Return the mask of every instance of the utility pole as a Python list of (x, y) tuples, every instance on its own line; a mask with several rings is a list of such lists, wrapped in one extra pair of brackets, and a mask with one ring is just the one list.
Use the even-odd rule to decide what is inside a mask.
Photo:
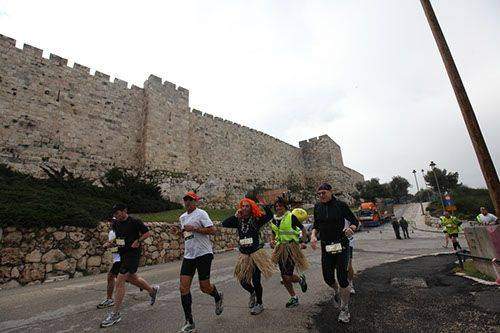
[(460, 76), (438, 21), (433, 10), (430, 0), (420, 0), (446, 69), (453, 88), (465, 123), (477, 157), (478, 161), (490, 194), (497, 216), (500, 214), (500, 185), (498, 176), (494, 165), (485, 142), (475, 114), (464, 87)]
[[(415, 180), (417, 189), (417, 193), (420, 191), (418, 181), (416, 175), (417, 171), (415, 170), (412, 171), (412, 172), (414, 175)], [(418, 199), (421, 209), (422, 215), (426, 215), (425, 214), (422, 202), (421, 202), (420, 198)]]

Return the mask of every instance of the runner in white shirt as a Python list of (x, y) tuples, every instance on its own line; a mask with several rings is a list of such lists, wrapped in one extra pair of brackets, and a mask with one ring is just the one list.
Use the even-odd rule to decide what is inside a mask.
[(222, 314), (223, 308), (223, 294), (218, 292), (216, 286), (210, 283), (210, 276), (211, 264), (213, 257), (212, 245), (209, 235), (215, 234), (216, 230), (207, 213), (203, 210), (196, 207), (196, 203), (200, 198), (193, 192), (188, 192), (183, 199), (186, 210), (180, 217), (180, 225), (184, 241), (184, 257), (181, 268), (180, 275), (180, 285), (181, 301), (185, 317), (185, 323), (181, 329), (181, 332), (194, 332), (195, 326), (191, 309), (192, 299), (190, 291), (191, 283), (195, 272), (198, 271), (198, 278), (201, 291), (213, 297), (216, 305), (215, 312), (216, 316)]
[(121, 260), (120, 255), (118, 252), (118, 248), (114, 241), (116, 237), (114, 229), (114, 224), (116, 223), (116, 219), (113, 217), (110, 222), (110, 230), (108, 234), (108, 241), (104, 246), (109, 249), (112, 254), (113, 258), (113, 265), (108, 273), (107, 280), (107, 298), (96, 306), (99, 309), (110, 307), (114, 305), (113, 294), (116, 279), (119, 273)]
[(481, 207), (480, 210), (481, 213), (478, 215), (476, 219), (479, 224), (484, 225), (492, 225), (497, 223), (498, 219), (496, 216), (488, 212), (488, 211), (485, 207)]

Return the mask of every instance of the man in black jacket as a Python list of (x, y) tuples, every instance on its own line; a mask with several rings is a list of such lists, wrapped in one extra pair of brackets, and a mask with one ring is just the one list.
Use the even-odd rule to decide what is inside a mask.
[[(334, 289), (334, 301), (338, 306), (338, 297), (335, 280), (335, 270), (340, 289), (340, 298), (341, 302), (340, 307), (339, 321), (347, 323), (350, 321), (350, 315), (348, 307), (350, 295), (350, 291), (348, 277), (349, 251), (349, 237), (352, 237), (359, 224), (356, 218), (349, 208), (347, 204), (334, 198), (332, 194), (332, 185), (325, 183), (318, 187), (317, 193), (320, 202), (315, 205), (314, 210), (314, 224), (311, 237), (311, 246), (315, 251), (318, 241), (317, 236), (319, 232), (321, 236), (321, 260), (323, 277), (325, 282)], [(345, 220), (349, 221), (350, 225), (346, 227)]]

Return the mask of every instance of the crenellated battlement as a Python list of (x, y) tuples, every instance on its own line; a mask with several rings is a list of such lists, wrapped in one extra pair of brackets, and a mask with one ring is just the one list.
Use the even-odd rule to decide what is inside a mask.
[[(94, 74), (91, 74), (91, 68), (88, 67), (75, 62), (72, 67), (68, 65), (68, 59), (50, 52), (48, 59), (43, 57), (43, 49), (38, 48), (29, 44), (24, 43), (19, 49), (16, 45), (16, 40), (14, 39), (0, 34), (0, 49), (3, 48), (7, 52), (19, 52), (25, 55), (29, 58), (42, 61), (56, 67), (68, 69), (80, 75), (85, 75), (100, 82), (104, 82), (114, 84), (123, 89), (129, 89), (126, 81), (116, 78), (111, 82), (111, 76), (96, 70)], [(185, 89), (179, 86), (180, 90), (181, 94), (185, 94)], [(142, 88), (136, 86), (133, 90), (142, 89)]]
[(65, 166), (81, 174), (96, 178), (113, 166), (187, 173), (193, 179), (216, 178), (224, 184), (220, 189), (229, 188), (235, 184), (237, 192), (248, 186), (254, 186), (256, 182), (274, 185), (285, 184), (291, 174), (297, 175), (299, 182), (334, 180), (350, 186), (353, 179), (363, 179), (361, 174), (343, 166), (340, 148), (327, 134), (300, 141), (297, 147), (256, 129), (189, 107), (189, 90), (151, 74), (141, 87), (57, 55), (28, 44), (21, 44), (6, 36), (0, 35), (0, 59), (5, 66), (1, 66), (0, 103), (9, 107), (0, 114), (0, 121), (5, 124), (0, 131), (0, 163), (7, 163), (27, 172), (39, 175), (41, 162), (56, 167)]
[(183, 98), (187, 100), (189, 99), (189, 90), (184, 88), (180, 86), (177, 86), (173, 83), (162, 79), (162, 78), (155, 75), (151, 74), (145, 83), (156, 89), (160, 91), (164, 91), (165, 93), (170, 94), (174, 93)]

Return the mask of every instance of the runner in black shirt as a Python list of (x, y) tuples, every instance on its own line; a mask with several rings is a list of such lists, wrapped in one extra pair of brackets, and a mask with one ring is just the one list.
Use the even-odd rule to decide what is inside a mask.
[(274, 266), (271, 261), (270, 258), (262, 247), (260, 240), (260, 230), (272, 217), (272, 213), (268, 207), (264, 207), (265, 215), (253, 200), (245, 198), (240, 201), (236, 214), (224, 220), (221, 226), (229, 228), (237, 228), (239, 237), (239, 245), (240, 255), (235, 270), (235, 276), (240, 282), (243, 288), (250, 293), (249, 307), (251, 315), (257, 315), (263, 311), (262, 296), (263, 291), (261, 283), (261, 272), (266, 277), (270, 277), (274, 271)]
[[(349, 322), (350, 316), (348, 306), (349, 302), (350, 292), (348, 277), (349, 251), (349, 239), (354, 233), (359, 224), (356, 218), (347, 205), (343, 202), (338, 200), (332, 196), (332, 188), (330, 184), (324, 183), (318, 188), (317, 192), (320, 202), (315, 205), (314, 210), (314, 224), (311, 237), (311, 245), (314, 251), (317, 247), (317, 235), (320, 234), (321, 242), (321, 248), (322, 270), (325, 282), (335, 290), (336, 284), (334, 272), (336, 272), (340, 288), (341, 309), (338, 321)], [(345, 220), (350, 222), (349, 227), (346, 227)], [(334, 293), (334, 300), (337, 299), (336, 290)]]
[(118, 204), (113, 207), (113, 215), (116, 220), (114, 227), (116, 238), (115, 242), (119, 249), (121, 260), (119, 272), (116, 283), (114, 308), (101, 323), (101, 327), (107, 327), (118, 323), (121, 319), (120, 311), (125, 292), (125, 282), (127, 281), (145, 290), (149, 293), (151, 306), (155, 303), (159, 286), (152, 287), (143, 279), (136, 274), (139, 265), (140, 253), (140, 243), (150, 236), (149, 230), (142, 221), (128, 215), (126, 206), (122, 204)]

